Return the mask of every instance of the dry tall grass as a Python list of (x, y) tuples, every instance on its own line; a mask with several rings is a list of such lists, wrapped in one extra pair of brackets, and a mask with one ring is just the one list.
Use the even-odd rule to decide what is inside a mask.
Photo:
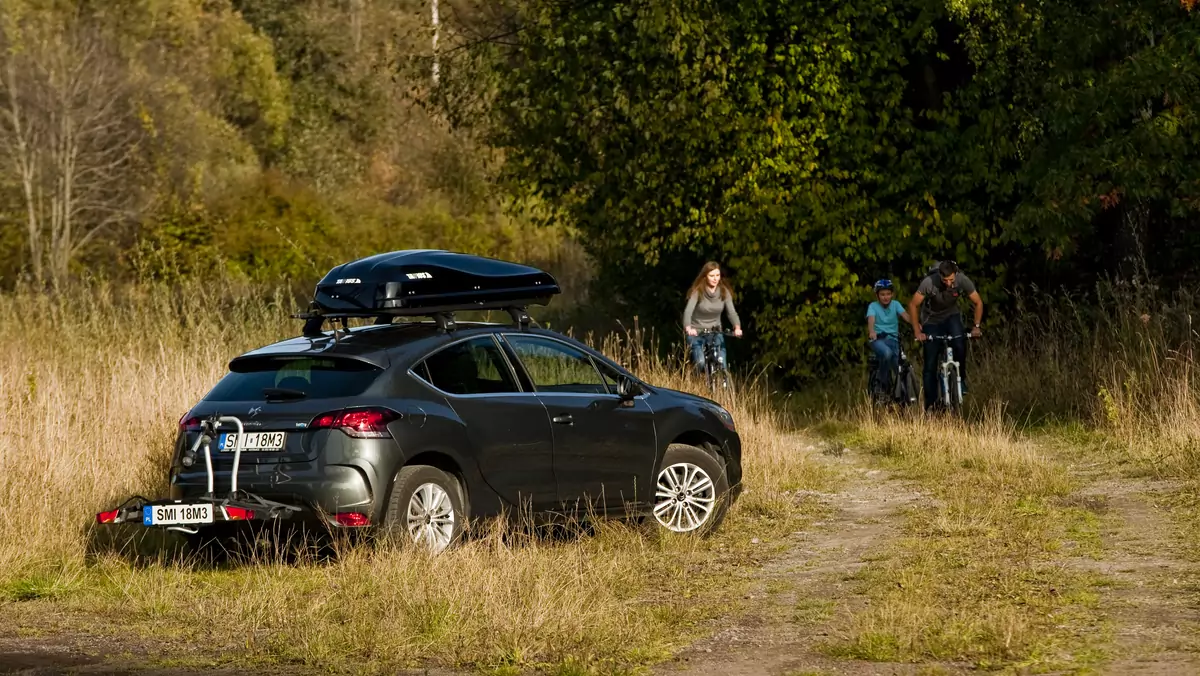
[(985, 349), (979, 350), (977, 370), (982, 376), (975, 391), (1010, 404), (1010, 408), (1038, 417), (1083, 418), (1119, 442), (1125, 456), (1166, 475), (1200, 478), (1200, 371), (1196, 367), (1196, 330), (1192, 319), (1200, 309), (1200, 299), (1183, 288), (1171, 294), (1144, 282), (1100, 283), (1090, 297), (1078, 300), (1046, 294), (1019, 306), (1011, 324)]
[[(231, 659), (299, 662), (323, 667), (384, 668), (427, 661), (482, 666), (578, 663), (585, 668), (660, 659), (696, 632), (697, 622), (737, 607), (736, 567), (751, 548), (750, 539), (790, 531), (801, 517), (782, 491), (823, 486), (828, 477), (791, 444), (785, 426), (761, 389), (750, 387), (728, 401), (743, 436), (746, 491), (716, 538), (659, 537), (617, 524), (603, 524), (593, 536), (557, 541), (526, 539), (515, 544), (496, 533), (433, 559), (411, 551), (347, 550), (333, 563), (288, 564), (271, 558), (228, 570), (211, 570), (174, 560), (142, 567), (115, 553), (88, 554), (99, 532), (92, 522), (95, 511), (131, 494), (161, 495), (176, 420), (223, 374), (228, 359), (244, 350), (298, 332), (290, 298), (229, 288), (94, 287), (50, 297), (27, 293), (0, 296), (0, 339), (6, 347), (0, 358), (0, 506), (0, 598), (110, 619), (87, 629), (158, 636), (204, 646)], [(679, 368), (643, 358), (637, 369), (653, 382), (678, 388), (693, 385)]]
[[(1019, 297), (996, 328), (985, 331), (983, 339), (970, 341), (967, 360), (970, 384), (965, 410), (969, 419), (980, 420), (991, 406), (1002, 405), (1010, 417), (1022, 426), (1081, 422), (1117, 442), (1122, 458), (1131, 459), (1157, 473), (1187, 478), (1200, 478), (1200, 370), (1197, 363), (1197, 331), (1192, 318), (1200, 315), (1200, 298), (1183, 289), (1170, 294), (1145, 283), (1102, 283), (1084, 297), (1036, 290)], [(865, 398), (866, 368), (857, 364), (798, 395), (796, 404), (812, 421), (856, 416)], [(920, 348), (910, 343), (907, 353), (919, 370)]]

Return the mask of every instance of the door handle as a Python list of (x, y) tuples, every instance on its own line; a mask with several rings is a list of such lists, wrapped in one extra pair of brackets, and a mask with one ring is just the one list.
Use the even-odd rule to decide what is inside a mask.
[(558, 424), (573, 425), (573, 416), (569, 414), (565, 414), (556, 416), (552, 417), (552, 422)]

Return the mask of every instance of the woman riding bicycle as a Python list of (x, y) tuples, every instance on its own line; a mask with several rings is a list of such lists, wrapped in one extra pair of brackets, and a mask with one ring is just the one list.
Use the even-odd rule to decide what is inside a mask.
[(722, 363), (727, 362), (721, 322), (722, 312), (726, 312), (733, 327), (733, 335), (739, 338), (742, 334), (741, 323), (734, 306), (732, 288), (723, 277), (719, 264), (710, 261), (704, 265), (687, 293), (687, 303), (682, 318), (693, 361), (698, 371), (704, 371), (704, 343), (706, 339), (702, 332), (714, 333), (711, 339), (716, 341), (717, 352)]

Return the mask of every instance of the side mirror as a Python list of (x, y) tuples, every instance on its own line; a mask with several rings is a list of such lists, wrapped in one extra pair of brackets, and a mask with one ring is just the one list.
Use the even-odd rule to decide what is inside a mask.
[(638, 382), (626, 376), (622, 376), (618, 381), (617, 386), (617, 393), (623, 401), (629, 401), (643, 393), (643, 390)]

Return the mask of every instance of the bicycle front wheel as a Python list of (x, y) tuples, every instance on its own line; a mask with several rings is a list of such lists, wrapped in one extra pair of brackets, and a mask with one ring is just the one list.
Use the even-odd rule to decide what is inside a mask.
[(962, 392), (960, 375), (957, 366), (949, 367), (946, 375), (947, 403), (950, 410), (957, 413), (961, 410), (962, 402)]
[(879, 374), (879, 370), (875, 365), (869, 369), (867, 385), (867, 394), (873, 403), (879, 400), (883, 392), (881, 381)]
[(732, 393), (733, 389), (733, 382), (728, 371), (724, 368), (720, 368), (718, 375), (718, 380), (720, 389), (727, 393)]
[(912, 405), (917, 403), (919, 394), (919, 387), (917, 375), (912, 369), (907, 369), (902, 380), (901, 405)]

